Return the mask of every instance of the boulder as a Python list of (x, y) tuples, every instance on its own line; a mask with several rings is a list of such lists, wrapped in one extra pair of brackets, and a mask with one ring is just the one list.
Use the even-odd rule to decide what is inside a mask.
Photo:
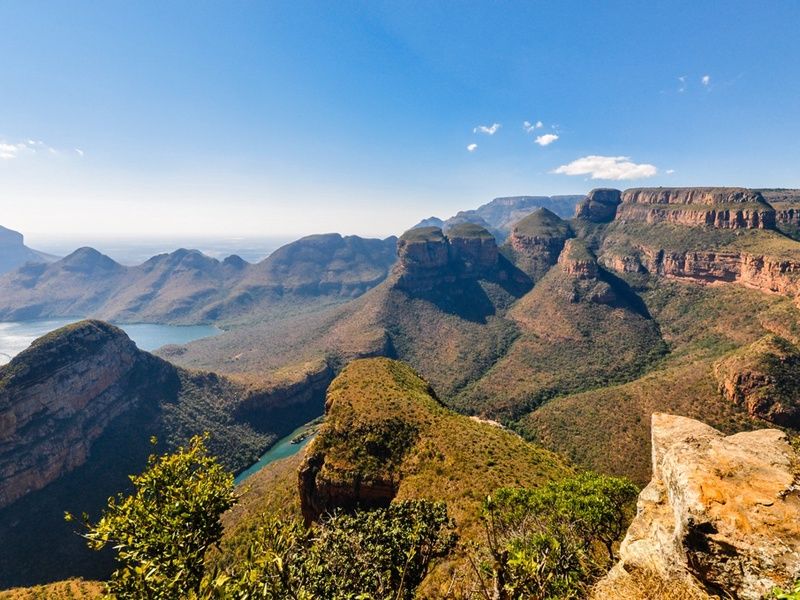
[(620, 560), (601, 585), (605, 597), (614, 597), (614, 589), (628, 589), (639, 573), (654, 572), (662, 579), (698, 592), (707, 591), (726, 597), (748, 600), (767, 598), (776, 587), (789, 585), (800, 571), (800, 489), (797, 485), (799, 459), (783, 432), (771, 428), (728, 436), (700, 422), (684, 417), (655, 413), (652, 418), (652, 480), (639, 496), (637, 513), (620, 548)]

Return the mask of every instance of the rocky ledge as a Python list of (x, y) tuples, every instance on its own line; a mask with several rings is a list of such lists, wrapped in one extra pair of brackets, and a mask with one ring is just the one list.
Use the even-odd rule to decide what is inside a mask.
[(56, 331), (38, 340), (29, 348), (0, 369), (0, 508), (7, 505), (31, 491), (39, 489), (87, 461), (92, 444), (112, 420), (124, 412), (160, 396), (164, 390), (177, 388), (178, 382), (174, 370), (165, 362), (139, 350), (122, 330), (101, 321), (83, 321)]
[(615, 217), (618, 206), (621, 201), (621, 193), (619, 190), (607, 188), (598, 188), (591, 191), (576, 207), (576, 218), (586, 220), (597, 223), (606, 223), (612, 221)]
[(776, 212), (765, 200), (760, 192), (743, 188), (633, 188), (622, 193), (621, 202), (616, 211), (616, 220), (626, 222), (667, 223), (695, 226), (705, 226), (726, 229), (776, 229)]
[(672, 585), (680, 584), (697, 592), (708, 591), (725, 597), (752, 600), (768, 597), (776, 586), (788, 586), (800, 571), (800, 494), (797, 486), (800, 461), (782, 431), (768, 429), (727, 436), (706, 425), (688, 418), (657, 413), (652, 416), (652, 480), (639, 496), (637, 513), (620, 548), (620, 560), (600, 586), (606, 597), (616, 597), (613, 589), (628, 589), (640, 572), (652, 572)]

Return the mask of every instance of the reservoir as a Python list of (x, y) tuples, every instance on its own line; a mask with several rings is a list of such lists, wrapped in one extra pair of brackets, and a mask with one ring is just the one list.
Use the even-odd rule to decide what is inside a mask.
[[(218, 328), (208, 325), (177, 326), (173, 325), (151, 324), (114, 324), (125, 331), (141, 350), (151, 351), (168, 344), (184, 344), (199, 339), (216, 335), (221, 332)], [(0, 365), (8, 363), (12, 357), (24, 350), (37, 338), (77, 320), (73, 319), (49, 319), (15, 322), (0, 322)]]

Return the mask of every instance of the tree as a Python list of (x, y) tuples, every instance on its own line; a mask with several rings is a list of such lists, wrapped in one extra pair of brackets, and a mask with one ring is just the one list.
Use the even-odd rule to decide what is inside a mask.
[(472, 551), (471, 559), (479, 594), (487, 600), (583, 598), (588, 586), (614, 560), (613, 545), (624, 533), (637, 491), (636, 487), (625, 479), (586, 473), (535, 489), (502, 488), (485, 502), (483, 516), (486, 534), (486, 544)]
[(248, 551), (246, 560), (233, 565), (228, 572), (212, 574), (203, 590), (203, 598), (278, 600), (308, 600), (322, 598), (329, 600), (411, 600), (435, 560), (449, 553), (456, 541), (445, 503), (415, 500), (395, 503), (386, 508), (349, 514), (336, 514), (307, 530), (298, 521), (271, 519), (263, 524)]
[(221, 514), (235, 503), (233, 476), (222, 468), (207, 452), (203, 437), (196, 436), (173, 454), (149, 457), (147, 468), (141, 475), (131, 477), (134, 489), (130, 495), (111, 498), (100, 520), (94, 525), (84, 518), (89, 531), (84, 535), (91, 549), (99, 550), (110, 545), (116, 550), (120, 566), (113, 574), (107, 585), (110, 593), (120, 599), (172, 600), (186, 597), (197, 591), (204, 574), (204, 559), (207, 549), (219, 541), (222, 534)]

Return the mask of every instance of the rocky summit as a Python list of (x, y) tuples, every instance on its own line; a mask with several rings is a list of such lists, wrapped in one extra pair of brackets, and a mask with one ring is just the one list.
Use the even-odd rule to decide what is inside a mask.
[(800, 570), (800, 491), (797, 486), (800, 459), (782, 431), (767, 429), (727, 436), (704, 424), (688, 418), (657, 413), (652, 416), (652, 480), (639, 496), (637, 513), (620, 548), (620, 560), (602, 585), (606, 597), (613, 598), (615, 589), (623, 589), (627, 578), (635, 577), (638, 570), (653, 570), (664, 579), (696, 590), (744, 600), (758, 600), (769, 596), (776, 587), (791, 584)]

